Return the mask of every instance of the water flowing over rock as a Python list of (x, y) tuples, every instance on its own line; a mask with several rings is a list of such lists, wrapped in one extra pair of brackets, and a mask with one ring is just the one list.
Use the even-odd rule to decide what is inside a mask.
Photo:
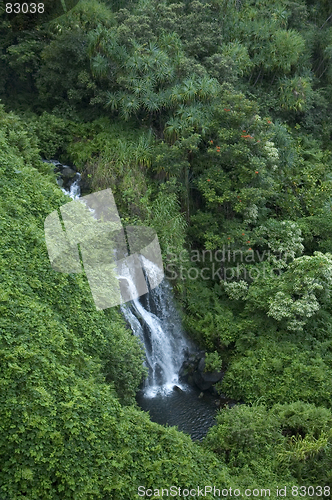
[[(149, 373), (144, 385), (145, 394), (152, 397), (158, 393), (168, 393), (176, 386), (181, 389), (182, 385), (179, 379), (179, 372), (189, 350), (194, 348), (185, 337), (181, 325), (181, 321), (172, 299), (172, 293), (170, 285), (164, 280), (160, 285), (140, 298), (122, 306), (122, 310), (135, 335), (140, 338), (145, 347), (146, 355), (146, 363)], [(143, 257), (143, 264), (145, 269), (152, 271), (153, 264)], [(134, 285), (129, 278), (129, 287)]]
[[(187, 383), (186, 373), (190, 372), (193, 380), (193, 372), (205, 352), (197, 354), (197, 349), (191, 341), (187, 339), (182, 329), (180, 317), (174, 304), (171, 285), (164, 279), (158, 286), (151, 290), (149, 283), (154, 281), (160, 271), (159, 267), (142, 255), (139, 256), (149, 292), (136, 299), (121, 305), (122, 312), (133, 333), (139, 338), (144, 346), (146, 357), (145, 362), (148, 372), (143, 389), (137, 393), (137, 400), (142, 409), (149, 411), (150, 419), (161, 424), (176, 425), (181, 430), (191, 435), (192, 439), (202, 439), (206, 434), (208, 430), (215, 422), (215, 415), (218, 402), (213, 395), (206, 392), (199, 397), (199, 391), (195, 385), (194, 381)], [(135, 292), (135, 277), (126, 264), (126, 259), (119, 259), (117, 267), (117, 274), (122, 286), (127, 287), (128, 291)], [(58, 183), (63, 191), (74, 200), (80, 199), (80, 174), (77, 173), (65, 189), (63, 177), (59, 176)], [(194, 367), (191, 360), (195, 360)]]
[[(158, 286), (151, 290), (150, 283), (154, 282), (159, 283), (160, 268), (141, 254), (139, 257), (146, 280), (147, 288), (149, 292), (134, 300), (122, 305), (121, 309), (134, 334), (141, 340), (145, 348), (146, 358), (146, 364), (149, 373), (144, 386), (145, 394), (152, 397), (158, 393), (169, 393), (176, 386), (181, 390), (181, 383), (179, 379), (179, 372), (189, 351), (195, 349), (185, 337), (181, 325), (181, 321), (172, 299), (172, 293), (170, 285), (165, 280)], [(64, 166), (55, 160), (47, 161), (55, 165), (54, 170), (60, 173), (60, 181), (70, 176), (72, 181), (69, 186), (63, 187), (63, 183), (58, 181), (62, 190), (74, 200), (80, 198), (80, 174), (69, 167)], [(119, 259), (117, 266), (117, 275), (122, 287), (128, 289), (130, 296), (140, 296), (136, 289), (138, 281), (133, 274), (133, 270), (128, 268), (128, 259)]]
[(49, 164), (53, 167), (53, 171), (57, 174), (57, 182), (59, 186), (65, 194), (69, 195), (73, 200), (77, 200), (81, 194), (80, 183), (81, 185), (81, 174), (75, 170), (71, 167), (62, 164), (57, 160), (51, 159), (53, 160), (43, 160), (44, 162)]

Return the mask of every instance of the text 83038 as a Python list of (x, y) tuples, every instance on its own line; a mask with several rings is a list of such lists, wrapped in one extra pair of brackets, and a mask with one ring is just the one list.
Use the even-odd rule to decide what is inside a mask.
[(15, 2), (17, 3), (6, 3), (5, 5), (6, 13), (9, 14), (40, 14), (44, 13), (45, 7), (44, 8), (44, 3), (21, 3)]

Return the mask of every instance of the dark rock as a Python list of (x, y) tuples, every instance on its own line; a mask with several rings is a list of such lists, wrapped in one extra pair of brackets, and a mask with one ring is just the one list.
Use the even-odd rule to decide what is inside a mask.
[(184, 357), (186, 360), (190, 360), (189, 359), (191, 355), (190, 351), (188, 347), (186, 347), (184, 351)]
[(57, 173), (62, 171), (63, 165), (61, 163), (56, 160), (45, 160), (45, 162), (50, 164), (50, 166), (52, 166), (54, 172)]
[(224, 372), (220, 372), (216, 371), (212, 372), (205, 372), (205, 351), (201, 351), (193, 355), (190, 355), (184, 362), (180, 370), (179, 374), (181, 378), (186, 382), (191, 385), (195, 385), (202, 391), (211, 390), (212, 394), (218, 395), (218, 392), (213, 388), (213, 384), (220, 381), (223, 378)]
[[(223, 378), (224, 372), (220, 371), (212, 371), (214, 372), (205, 371), (205, 357), (202, 357), (199, 362), (197, 370), (200, 376), (201, 381), (203, 381), (204, 385), (209, 384), (210, 384), (208, 388), (210, 388), (214, 383), (218, 382)], [(202, 382), (201, 383), (202, 386)]]
[(197, 368), (199, 372), (203, 373), (205, 368), (205, 357), (202, 357), (199, 362), (198, 364), (198, 368)]
[(76, 176), (77, 172), (77, 171), (70, 167), (66, 165), (61, 164), (59, 161), (55, 160), (43, 160), (43, 162), (52, 165), (53, 169), (55, 173), (60, 173), (62, 177), (67, 178), (72, 178)]
[(76, 176), (77, 172), (71, 168), (67, 166), (63, 166), (62, 170), (61, 171), (61, 176), (64, 178), (68, 178), (70, 179)]
[(200, 359), (205, 357), (205, 351), (201, 351), (196, 354), (196, 358), (199, 362)]
[(173, 388), (173, 390), (181, 393), (182, 392), (184, 391), (179, 387), (180, 386), (174, 385)]
[(212, 385), (212, 386), (209, 390), (209, 392), (214, 396), (218, 396), (219, 398), (219, 393), (214, 385)]
[(212, 383), (204, 380), (201, 373), (196, 371), (194, 374), (193, 379), (197, 387), (202, 391), (204, 391), (208, 389), (212, 386)]
[(202, 372), (201, 375), (204, 381), (209, 382), (212, 384), (219, 382), (223, 378), (224, 372), (221, 372), (216, 371), (212, 372)]

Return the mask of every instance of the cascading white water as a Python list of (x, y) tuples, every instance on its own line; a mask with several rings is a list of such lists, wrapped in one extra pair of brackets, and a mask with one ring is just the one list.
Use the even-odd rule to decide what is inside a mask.
[[(69, 196), (74, 200), (79, 200), (81, 193), (80, 186), (81, 178), (81, 174), (77, 171), (70, 185), (69, 189), (62, 187), (63, 183), (63, 179), (61, 178), (61, 173), (58, 171), (60, 175), (57, 179), (57, 182), (59, 186), (64, 193)], [(57, 160), (53, 159), (49, 160), (43, 159), (42, 161), (51, 165), (55, 167), (54, 171), (57, 171), (58, 167), (62, 168), (71, 169), (69, 166), (63, 165)]]
[[(121, 310), (135, 335), (140, 338), (145, 347), (146, 357), (146, 363), (149, 373), (144, 386), (145, 396), (152, 397), (159, 393), (168, 393), (176, 386), (181, 387), (178, 374), (184, 360), (185, 353), (190, 347), (189, 342), (185, 339), (181, 327), (181, 322), (172, 300), (170, 285), (164, 280), (160, 285), (141, 297), (121, 306)], [(122, 269), (119, 278), (125, 280), (131, 292), (135, 292), (135, 284), (129, 270)], [(141, 260), (145, 271), (149, 275), (159, 271), (158, 267), (143, 256)]]
[(71, 185), (69, 191), (64, 188), (61, 187), (61, 190), (66, 194), (72, 198), (73, 200), (77, 200), (80, 198), (81, 192), (80, 188), (81, 174), (78, 172), (77, 172), (72, 184)]
[[(156, 274), (160, 273), (160, 269), (143, 256), (139, 256), (145, 274), (147, 286), (150, 292), (137, 299), (122, 305), (121, 309), (134, 334), (140, 339), (145, 348), (148, 376), (144, 383), (144, 389), (137, 394), (137, 400), (142, 409), (149, 411), (151, 420), (162, 424), (175, 425), (181, 430), (191, 435), (192, 439), (201, 439), (206, 435), (207, 431), (215, 422), (216, 405), (213, 395), (198, 396), (199, 390), (179, 383), (179, 371), (183, 363), (186, 351), (193, 352), (197, 350), (193, 344), (184, 337), (179, 315), (173, 303), (171, 286), (165, 279), (152, 291), (149, 286), (149, 278), (153, 283)], [(134, 277), (125, 264), (124, 258), (118, 266), (118, 277), (131, 291), (135, 291)], [(78, 172), (69, 189), (65, 189), (60, 186), (63, 192), (76, 201), (80, 198), (80, 176)], [(174, 391), (174, 386), (180, 387), (181, 391)], [(56, 159), (46, 162), (58, 164)], [(117, 260), (116, 249), (113, 260)]]
[[(180, 318), (173, 303), (171, 287), (165, 279), (154, 289), (150, 290), (148, 278), (146, 281), (149, 292), (143, 296), (121, 306), (122, 312), (133, 332), (142, 342), (145, 348), (148, 376), (144, 384), (144, 396), (153, 397), (159, 394), (168, 394), (176, 386), (183, 388), (179, 381), (179, 371), (183, 363), (186, 352), (194, 348), (183, 335)], [(133, 296), (137, 296), (135, 281), (132, 271), (128, 266), (125, 259), (118, 261), (117, 277), (126, 286)], [(146, 276), (153, 280), (161, 273), (159, 267), (141, 255), (140, 260)], [(80, 181), (81, 177), (78, 172), (68, 191), (61, 186), (62, 191), (74, 200), (78, 200), (80, 196)]]

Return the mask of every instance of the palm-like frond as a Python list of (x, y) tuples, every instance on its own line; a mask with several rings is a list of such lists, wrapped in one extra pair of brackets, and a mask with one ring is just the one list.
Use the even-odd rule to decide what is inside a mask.
[(132, 80), (132, 84), (131, 89), (134, 94), (141, 97), (147, 94), (148, 93), (153, 91), (153, 85), (148, 81), (144, 78), (137, 78)]
[(203, 119), (202, 105), (199, 103), (197, 103), (190, 106), (181, 106), (177, 113), (176, 113), (179, 119), (184, 122), (190, 126), (199, 126)]
[(93, 55), (98, 38), (97, 31), (97, 29), (90, 31), (87, 36), (87, 47), (88, 55), (91, 57)]
[(100, 26), (97, 27), (97, 28), (93, 30), (88, 33), (88, 53), (90, 57), (93, 55), (96, 50), (100, 45), (102, 39), (103, 39), (105, 32), (105, 28)]
[(94, 57), (92, 58), (91, 63), (91, 70), (93, 75), (100, 78), (106, 76), (109, 70), (109, 64), (106, 58), (100, 54), (99, 53)]
[(172, 55), (179, 54), (179, 51), (180, 53), (182, 47), (182, 43), (179, 37), (176, 32), (170, 33), (163, 32), (159, 38), (159, 44), (161, 49), (165, 50), (167, 54)]
[(204, 100), (207, 99), (216, 98), (220, 91), (220, 85), (217, 79), (207, 77), (203, 77), (200, 81), (199, 83), (198, 90), (198, 94), (199, 98)]
[(155, 87), (156, 81), (155, 76), (151, 73), (149, 73), (145, 75), (144, 76), (142, 79), (145, 84), (147, 89), (151, 89)]
[(128, 58), (126, 61), (126, 67), (131, 70), (136, 70), (134, 71), (138, 72), (143, 70), (143, 63), (144, 63), (143, 59), (138, 53), (134, 53), (132, 56), (128, 57)]
[(117, 92), (113, 93), (111, 92), (107, 92), (106, 96), (106, 106), (111, 108), (113, 110), (119, 109), (118, 108), (122, 100), (125, 98), (126, 94), (125, 92)]
[(172, 92), (168, 89), (166, 90), (162, 90), (158, 92), (159, 107), (162, 108), (169, 108), (171, 103), (170, 97), (171, 93)]
[(171, 97), (171, 101), (174, 103), (181, 103), (183, 100), (183, 93), (181, 88), (180, 85), (176, 85), (172, 88)]
[(121, 114), (126, 121), (129, 117), (139, 109), (140, 105), (140, 103), (136, 96), (128, 94), (127, 94), (121, 99), (120, 106), (120, 110)]
[(160, 50), (154, 42), (150, 41), (148, 45), (148, 50), (150, 54), (150, 56), (155, 57), (153, 58), (158, 58), (160, 54)]
[(178, 138), (182, 129), (182, 124), (180, 119), (179, 118), (171, 117), (166, 124), (164, 131), (165, 136), (173, 142), (174, 141)]
[(147, 92), (142, 99), (142, 102), (146, 110), (151, 113), (158, 110), (160, 106), (158, 95), (158, 94), (151, 92)]
[(198, 93), (198, 87), (197, 83), (195, 79), (188, 79), (183, 82), (182, 86), (182, 90), (183, 98), (186, 102), (190, 102), (194, 101)]
[(171, 81), (174, 79), (175, 71), (174, 65), (172, 63), (169, 59), (170, 58), (164, 57), (165, 55), (164, 53), (163, 55), (154, 65), (154, 71), (156, 71), (156, 78), (159, 83), (168, 82), (166, 81)]
[(161, 83), (169, 83), (175, 80), (175, 69), (173, 65), (168, 65), (168, 66), (164, 68), (159, 70), (158, 75), (160, 84)]
[(141, 44), (132, 38), (131, 37), (130, 41), (134, 50), (134, 52), (138, 53), (142, 53), (144, 52), (146, 48), (146, 44)]
[(109, 56), (109, 57), (117, 63), (121, 68), (125, 68), (127, 64), (128, 58), (129, 60), (129, 55), (125, 47), (117, 44), (118, 43), (114, 43), (113, 45), (112, 43), (112, 50), (110, 47)]
[(116, 155), (117, 153), (117, 164), (121, 169), (122, 170), (125, 165), (129, 163), (132, 157), (132, 148), (128, 142), (122, 138), (117, 140)]
[(166, 68), (170, 63), (169, 56), (168, 58), (167, 54), (162, 51), (158, 49), (154, 54), (151, 54), (151, 58), (153, 59), (154, 66), (159, 69), (164, 68)]

